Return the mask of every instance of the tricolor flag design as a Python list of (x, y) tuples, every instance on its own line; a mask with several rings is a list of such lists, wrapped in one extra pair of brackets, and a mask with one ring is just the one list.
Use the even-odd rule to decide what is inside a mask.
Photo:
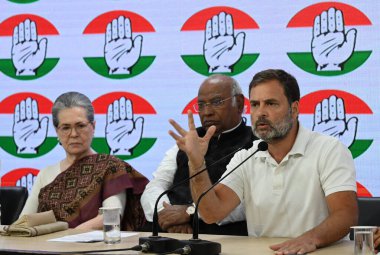
[(105, 13), (98, 16), (88, 24), (83, 33), (87, 38), (86, 42), (90, 50), (84, 60), (91, 69), (98, 74), (105, 77), (115, 79), (121, 79), (130, 78), (138, 75), (148, 69), (155, 59), (155, 55), (149, 55), (150, 50), (146, 45), (150, 38), (150, 34), (156, 32), (151, 23), (143, 17), (133, 12), (121, 10), (116, 10)]
[[(303, 9), (293, 16), (286, 27), (293, 30), (295, 34), (294, 38), (300, 41), (292, 45), (299, 45), (299, 50), (287, 53), (288, 57), (296, 66), (309, 73), (321, 76), (334, 76), (348, 73), (356, 69), (365, 63), (373, 51), (360, 44), (359, 37), (365, 36), (361, 27), (373, 25), (367, 16), (355, 7), (343, 3), (333, 2), (325, 2), (311, 5)], [(326, 53), (326, 58), (330, 58), (333, 60), (326, 60), (333, 62), (335, 57), (335, 64), (339, 64), (340, 70), (318, 70), (318, 54), (313, 55), (312, 48), (316, 49), (324, 44), (332, 44), (326, 49), (321, 49), (321, 55), (333, 48), (332, 52)], [(331, 7), (338, 11), (336, 17), (332, 15), (324, 19), (337, 19), (332, 22), (328, 21), (328, 26), (332, 25), (336, 26), (336, 30), (328, 36), (330, 28), (326, 28), (328, 32), (319, 31), (315, 31), (315, 19), (318, 15), (323, 19), (322, 12), (330, 13)], [(317, 37), (316, 33), (321, 33), (321, 36), (325, 36), (326, 40), (322, 45), (313, 45), (312, 39)], [(342, 50), (345, 46), (352, 48), (351, 53), (347, 53), (347, 50)], [(339, 34), (339, 28), (344, 26), (344, 32)], [(346, 46), (351, 42), (354, 46)], [(338, 56), (346, 53), (346, 57)], [(324, 26), (323, 21), (320, 21), (321, 26)], [(340, 11), (343, 17), (341, 18)], [(323, 28), (320, 29), (325, 31)], [(334, 43), (330, 42), (337, 41)]]
[[(95, 136), (92, 143), (92, 148), (99, 153), (112, 153), (113, 149), (111, 147), (115, 146), (109, 137), (119, 138), (127, 133), (117, 134), (112, 134), (107, 135), (107, 131), (111, 130), (116, 133), (123, 128), (127, 129), (129, 134), (133, 132), (139, 132), (137, 124), (139, 118), (143, 118), (142, 131), (141, 137), (138, 142), (129, 148), (131, 153), (130, 155), (117, 154), (118, 157), (124, 160), (136, 158), (142, 155), (152, 148), (158, 138), (146, 137), (144, 133), (144, 126), (150, 123), (152, 116), (156, 115), (156, 111), (150, 103), (143, 98), (135, 94), (126, 92), (112, 92), (107, 94), (106, 94), (99, 97), (93, 101), (96, 117), (96, 127)], [(114, 109), (115, 101), (119, 102), (121, 98), (125, 98), (124, 102), (130, 100), (132, 107), (125, 115), (121, 114), (122, 108), (121, 103), (117, 105), (121, 112), (117, 114), (117, 118), (115, 117), (117, 110)], [(120, 124), (115, 129), (111, 129), (106, 125), (116, 124)], [(114, 115), (110, 117), (110, 109), (112, 109), (111, 115)], [(134, 124), (130, 121), (132, 118), (135, 123)], [(123, 124), (122, 124), (124, 120), (128, 120)]]
[[(217, 16), (223, 13), (232, 17), (233, 34), (236, 38), (233, 47), (237, 47), (239, 43), (237, 38), (239, 33), (241, 34), (240, 39), (244, 43), (243, 51), (236, 63), (233, 64), (231, 68), (231, 72), (220, 72), (232, 76), (233, 76), (243, 72), (253, 65), (259, 56), (259, 53), (255, 53), (255, 42), (249, 39), (254, 37), (246, 36), (256, 30), (260, 28), (254, 19), (244, 12), (234, 8), (225, 6), (218, 6), (205, 9), (194, 14), (184, 23), (181, 29), (181, 42), (184, 53), (181, 56), (186, 65), (196, 72), (203, 75), (208, 76), (214, 73), (210, 73), (210, 64), (207, 59), (204, 50), (207, 37), (206, 27), (209, 20), (213, 18), (213, 16)], [(230, 48), (226, 48), (219, 50), (227, 52)], [(210, 30), (214, 29), (214, 24)], [(241, 35), (245, 33), (245, 37)], [(226, 28), (227, 32), (228, 34), (228, 28)], [(214, 37), (220, 37), (219, 35)]]
[(313, 127), (315, 111), (317, 104), (333, 95), (334, 95), (338, 98), (342, 98), (344, 102), (344, 105), (346, 117), (346, 121), (350, 119), (350, 117), (355, 117), (358, 119), (357, 124), (357, 131), (355, 139), (351, 146), (349, 148), (352, 154), (353, 158), (356, 158), (363, 154), (371, 146), (373, 142), (373, 138), (363, 137), (361, 130), (368, 130), (372, 127), (366, 125), (372, 122), (371, 119), (373, 112), (365, 102), (356, 96), (351, 94), (344, 91), (336, 90), (324, 90), (320, 91), (317, 91), (306, 95), (301, 98), (300, 103), (300, 116), (306, 120), (301, 123), (311, 123), (309, 127)]
[[(51, 119), (51, 115), (53, 103), (47, 98), (39, 94), (28, 92), (24, 92), (11, 95), (7, 97), (0, 102), (0, 121), (4, 128), (0, 129), (5, 133), (0, 133), (0, 147), (8, 153), (16, 157), (25, 158), (35, 158), (46, 154), (52, 150), (58, 143), (55, 131)], [(13, 135), (17, 127), (17, 123), (23, 124), (23, 128), (27, 128), (33, 124), (33, 123), (28, 124), (27, 122), (36, 121), (40, 128), (42, 128), (42, 118), (48, 118), (47, 123), (47, 130), (42, 133), (44, 133), (43, 137), (39, 137), (38, 141), (32, 136), (24, 141), (19, 141)], [(16, 105), (20, 104), (21, 101), (25, 101), (29, 98), (36, 101), (37, 105), (37, 113), (39, 124), (35, 118), (36, 114), (31, 118), (25, 117), (16, 117), (15, 113)], [(19, 153), (17, 148), (25, 144), (36, 148), (36, 153)], [(20, 140), (27, 136), (21, 136)]]
[[(58, 31), (49, 21), (42, 17), (31, 14), (20, 14), (9, 18), (0, 23), (0, 40), (3, 41), (2, 47), (6, 47), (6, 52), (9, 54), (0, 56), (0, 70), (6, 75), (12, 78), (20, 80), (30, 80), (37, 79), (47, 74), (57, 65), (59, 58), (49, 50), (51, 42), (49, 38), (60, 35)], [(30, 69), (34, 73), (23, 73), (24, 66)], [(30, 49), (32, 49), (28, 54), (24, 54)], [(18, 28), (22, 26), (23, 30)], [(29, 24), (27, 26), (23, 24)]]

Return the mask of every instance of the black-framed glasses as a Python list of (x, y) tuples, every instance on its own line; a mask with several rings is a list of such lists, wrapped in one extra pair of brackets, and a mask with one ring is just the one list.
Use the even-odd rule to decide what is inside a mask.
[(222, 107), (225, 101), (229, 100), (236, 96), (237, 95), (233, 95), (233, 96), (223, 99), (218, 98), (214, 99), (207, 103), (203, 102), (199, 102), (193, 105), (193, 107), (196, 112), (200, 112), (204, 111), (207, 106), (214, 108), (214, 109)]
[(58, 132), (62, 134), (63, 135), (67, 136), (71, 134), (72, 130), (75, 129), (76, 133), (81, 134), (87, 131), (88, 126), (93, 123), (91, 122), (81, 122), (77, 123), (73, 126), (69, 125), (65, 125), (65, 124), (58, 127), (57, 128)]

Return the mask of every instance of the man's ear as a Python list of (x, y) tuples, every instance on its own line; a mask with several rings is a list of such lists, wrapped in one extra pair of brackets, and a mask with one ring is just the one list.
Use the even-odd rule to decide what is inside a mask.
[(299, 113), (299, 101), (295, 101), (291, 104), (292, 112), (293, 116), (298, 117)]
[(236, 97), (236, 101), (238, 109), (238, 111), (241, 115), (243, 113), (244, 109), (244, 96), (240, 94), (235, 96)]

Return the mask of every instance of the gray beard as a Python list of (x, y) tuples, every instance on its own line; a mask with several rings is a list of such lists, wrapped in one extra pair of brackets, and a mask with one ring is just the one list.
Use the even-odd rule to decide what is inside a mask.
[[(285, 137), (290, 131), (293, 126), (293, 121), (291, 117), (291, 108), (288, 113), (281, 121), (274, 124), (265, 119), (259, 119), (252, 127), (253, 132), (255, 135), (257, 137), (268, 143), (270, 143), (274, 141), (279, 140)], [(270, 131), (266, 133), (262, 134), (258, 133), (256, 130), (256, 126), (258, 121), (265, 122), (270, 126)]]

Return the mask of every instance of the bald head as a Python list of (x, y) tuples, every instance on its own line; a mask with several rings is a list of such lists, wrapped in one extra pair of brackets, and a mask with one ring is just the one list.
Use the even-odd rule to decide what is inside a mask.
[[(216, 85), (222, 87), (224, 88), (222, 89), (228, 90), (228, 88), (231, 92), (231, 96), (236, 95), (243, 94), (241, 89), (237, 81), (231, 77), (226, 75), (220, 74), (214, 74), (205, 79), (202, 83), (199, 89), (198, 96), (204, 86), (212, 85)], [(235, 104), (236, 102), (236, 98), (233, 98), (232, 102)]]

